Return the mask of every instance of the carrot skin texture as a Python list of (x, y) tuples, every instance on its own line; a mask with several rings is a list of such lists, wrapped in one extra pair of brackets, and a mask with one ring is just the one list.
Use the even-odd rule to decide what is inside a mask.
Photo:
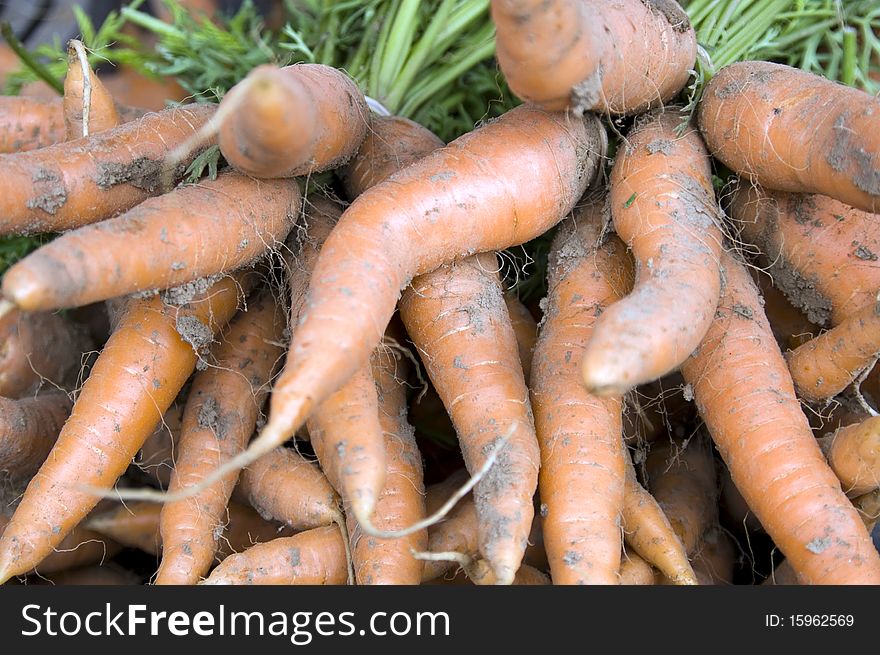
[(799, 397), (810, 402), (824, 401), (836, 396), (852, 383), (866, 367), (873, 365), (880, 351), (880, 300), (862, 309), (836, 326), (786, 354), (789, 367)]
[(820, 445), (836, 475), (840, 479), (843, 490), (849, 497), (853, 498), (867, 494), (880, 487), (880, 417), (873, 416), (860, 423), (839, 428), (832, 434), (819, 439)]
[(121, 120), (112, 96), (91, 68), (87, 65), (88, 81), (90, 88), (90, 96), (88, 134), (85, 133), (84, 102), (86, 79), (76, 49), (68, 43), (68, 69), (64, 82), (63, 106), (66, 140), (72, 140), (94, 134), (113, 128), (120, 124)]
[[(247, 311), (238, 313), (219, 337), (219, 342), (212, 352), (217, 361), (206, 370), (198, 372), (194, 377), (185, 408), (181, 436), (177, 448), (177, 457), (169, 488), (173, 492), (200, 484), (206, 474), (245, 448), (260, 416), (274, 371), (282, 356), (282, 349), (279, 345), (285, 325), (284, 317), (269, 293), (265, 292), (248, 301)], [(222, 524), (228, 503), (239, 476), (233, 472), (193, 496), (163, 504), (161, 524), (163, 555), (155, 584), (194, 584), (208, 572), (219, 544), (218, 526)]]
[(289, 537), (283, 537), (261, 544), (256, 545), (241, 553), (230, 556), (213, 571), (203, 584), (268, 585), (345, 585), (347, 575), (346, 558), (342, 537), (338, 529), (333, 526), (317, 528)]
[(236, 106), (221, 122), (219, 140), (221, 152), (229, 163), (242, 173), (262, 178), (293, 177), (336, 168), (344, 164), (351, 158), (366, 135), (369, 121), (369, 112), (363, 95), (353, 81), (341, 71), (321, 64), (297, 64), (280, 68), (267, 64), (254, 69), (243, 82), (229, 91), (220, 104)]
[(18, 400), (12, 400), (0, 397), (0, 472), (7, 472), (13, 477), (29, 477), (35, 473), (48, 455), (63, 425), (70, 413), (72, 402), (65, 392), (51, 391), (32, 397), (25, 397)]
[(66, 317), (59, 314), (39, 312), (33, 313), (11, 310), (0, 318), (0, 397), (19, 398), (29, 395), (45, 384), (71, 391), (78, 380), (82, 368), (83, 354), (93, 347), (92, 342), (81, 328)]
[(640, 585), (642, 586), (655, 584), (655, 574), (653, 568), (647, 562), (634, 552), (626, 551), (621, 558), (621, 566), (619, 574), (619, 585)]
[[(298, 186), (288, 180), (256, 180), (228, 171), (215, 179), (181, 187), (161, 196), (150, 198), (120, 216), (68, 232), (33, 252), (10, 268), (3, 277), (2, 295), (27, 311), (74, 307), (131, 293), (155, 289), (165, 289), (250, 264), (286, 238), (302, 205)], [(143, 245), (135, 249), (128, 247), (134, 240)]]
[[(416, 275), (430, 271), (454, 258), (504, 248), (545, 232), (570, 210), (596, 172), (596, 166), (605, 149), (605, 134), (594, 115), (582, 120), (524, 106), (434, 152), (364, 193), (346, 210), (324, 246), (312, 277), (303, 319), (293, 338), (284, 383), (277, 385), (271, 400), (269, 422), (257, 442), (261, 449), (278, 443), (294, 432), (314, 408), (340, 387), (359, 368), (379, 342), (394, 310), (400, 291)], [(514, 188), (530, 188), (537, 192), (513, 197)], [(352, 315), (352, 306), (364, 309)], [(513, 138), (521, 146), (509, 147)]]
[(880, 234), (876, 233), (877, 216), (848, 206), (827, 196), (769, 191), (742, 180), (730, 197), (729, 210), (743, 241), (756, 246), (762, 255), (757, 260), (772, 276), (775, 284), (783, 291), (793, 305), (804, 312), (812, 323), (826, 327), (837, 325), (860, 310), (875, 304), (877, 291), (880, 287), (880, 269), (873, 258), (880, 255)]
[(171, 406), (165, 413), (156, 428), (143, 444), (133, 463), (163, 490), (168, 488), (175, 463), (176, 454), (182, 428), (183, 412), (186, 405), (180, 404)]
[[(458, 552), (468, 556), (475, 556), (479, 551), (479, 543), (478, 534), (479, 520), (472, 497), (468, 497), (460, 502), (450, 513), (445, 520), (428, 528), (427, 552)], [(422, 575), (422, 582), (433, 580), (443, 575), (457, 564), (451, 561), (429, 561), (424, 561), (424, 571)], [(448, 493), (441, 500), (440, 505), (449, 497)], [(431, 507), (427, 507), (428, 511), (433, 511)]]
[(109, 489), (123, 473), (195, 368), (197, 354), (192, 345), (178, 334), (178, 327), (200, 325), (196, 333), (213, 334), (230, 319), (238, 304), (240, 285), (247, 284), (250, 276), (225, 277), (184, 307), (167, 306), (160, 296), (129, 301), (125, 312), (97, 360), (49, 457), (32, 480), (0, 541), (0, 580), (30, 569), (72, 530), (98, 502), (98, 497), (76, 487), (85, 484)]
[(693, 389), (697, 407), (738, 489), (765, 529), (804, 581), (813, 584), (880, 584), (880, 559), (855, 509), (842, 492), (839, 481), (825, 461), (796, 398), (791, 378), (762, 309), (758, 292), (744, 267), (726, 253), (722, 262), (726, 283), (717, 317), (698, 351), (681, 367), (685, 378)]
[(697, 55), (696, 36), (684, 11), (674, 0), (618, 0), (611, 2), (595, 0), (491, 0), (491, 13), (497, 29), (496, 57), (512, 91), (521, 98), (552, 110), (568, 109), (617, 114), (636, 114), (674, 97), (686, 84)]
[(632, 283), (632, 264), (623, 244), (615, 237), (598, 246), (601, 230), (601, 205), (592, 203), (575, 210), (574, 219), (563, 224), (551, 248), (548, 266), (548, 291), (544, 317), (535, 351), (530, 389), (541, 456), (539, 488), (544, 536), (553, 584), (617, 584), (622, 546), (620, 520), (624, 502), (625, 466), (620, 397), (599, 398), (589, 393), (581, 382), (580, 359), (592, 335), (596, 319), (630, 290)]
[(533, 353), (538, 334), (537, 323), (531, 313), (515, 294), (508, 292), (504, 297), (510, 320), (516, 336), (519, 354), (525, 380), (530, 380)]
[(102, 220), (134, 206), (150, 196), (165, 192), (181, 177), (187, 165), (203, 149), (213, 144), (209, 141), (198, 144), (174, 170), (165, 171), (165, 160), (170, 150), (192, 136), (215, 112), (214, 105), (191, 105), (147, 114), (141, 118), (96, 135), (50, 146), (29, 152), (0, 155), (0, 173), (9, 187), (0, 199), (0, 234), (5, 235), (65, 230)]
[[(761, 186), (782, 191), (826, 194), (855, 208), (870, 212), (880, 212), (880, 136), (875, 128), (880, 100), (863, 91), (836, 83), (818, 75), (780, 64), (747, 60), (732, 64), (719, 71), (705, 88), (697, 113), (700, 128), (713, 155), (733, 170)], [(792, 137), (806, 128), (813, 137), (805, 141)]]
[(584, 379), (589, 390), (598, 395), (620, 395), (636, 385), (653, 381), (676, 369), (699, 344), (714, 316), (720, 292), (719, 258), (722, 247), (722, 236), (712, 180), (710, 159), (698, 131), (692, 127), (679, 137), (676, 130), (682, 120), (676, 111), (650, 113), (638, 121), (627, 137), (627, 144), (618, 152), (611, 174), (609, 202), (616, 232), (632, 251), (636, 262), (636, 280), (632, 293), (608, 309), (598, 320), (582, 361)]
[(505, 304), (496, 255), (484, 253), (439, 268), (416, 278), (404, 292), (399, 304), (400, 316), (425, 365), (427, 372), (455, 427), (466, 466), (473, 475), (482, 467), (497, 440), (516, 427), (499, 453), (497, 462), (476, 485), (473, 492), (479, 521), (478, 528), (480, 550), (500, 584), (511, 584), (522, 562), (534, 513), (533, 498), (537, 487), (540, 455), (516, 338)]

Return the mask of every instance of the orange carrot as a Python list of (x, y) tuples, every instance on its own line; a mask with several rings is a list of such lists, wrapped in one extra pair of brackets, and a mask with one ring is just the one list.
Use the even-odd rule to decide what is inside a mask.
[[(281, 339), (286, 322), (269, 292), (264, 292), (247, 302), (247, 311), (238, 314), (219, 338), (219, 344), (211, 351), (215, 360), (209, 368), (196, 374), (190, 389), (183, 418), (183, 426), (177, 449), (177, 456), (169, 488), (171, 493), (198, 485), (206, 474), (245, 448), (260, 416), (273, 374), (282, 356)], [(218, 545), (218, 530), (238, 476), (233, 473), (187, 498), (166, 502), (163, 507), (161, 525), (163, 557), (155, 582), (159, 584), (194, 584), (208, 572)]]
[(51, 313), (27, 313), (12, 309), (0, 317), (0, 397), (19, 398), (30, 394), (44, 385), (72, 391), (78, 381), (83, 367), (83, 353), (92, 349), (92, 343), (83, 330), (65, 316)]
[[(605, 148), (605, 136), (594, 115), (580, 119), (522, 106), (424, 158), (364, 193), (347, 209), (323, 247), (311, 281), (305, 312), (294, 334), (284, 373), (272, 393), (268, 423), (244, 456), (229, 464), (240, 468), (289, 438), (320, 403), (334, 393), (366, 361), (391, 317), (400, 292), (414, 276), (434, 269), (449, 260), (479, 251), (490, 251), (520, 243), (547, 230), (568, 212), (596, 172), (596, 166)], [(516, 188), (539, 190), (519, 195), (510, 192)]]
[(764, 309), (774, 334), (783, 351), (797, 348), (819, 334), (819, 328), (808, 320), (802, 312), (793, 306), (782, 291), (774, 283), (771, 277), (760, 272), (754, 272), (753, 278), (757, 284), (761, 295), (764, 301)]
[(243, 552), (229, 557), (216, 567), (203, 584), (270, 585), (340, 585), (345, 583), (347, 574), (346, 555), (341, 534), (335, 527), (321, 527), (256, 545)]
[(570, 109), (580, 112), (591, 110), (619, 114), (635, 114), (672, 98), (684, 87), (694, 66), (697, 50), (696, 36), (684, 11), (675, 0), (626, 0), (611, 2), (594, 0), (491, 0), (491, 13), (497, 29), (496, 57), (512, 91), (521, 98), (553, 110)]
[(265, 178), (292, 177), (336, 168), (344, 164), (351, 158), (366, 135), (369, 121), (369, 112), (363, 95), (353, 81), (340, 70), (320, 64), (298, 64), (279, 68), (273, 65), (258, 66), (224, 96), (220, 109), (222, 115), (219, 136), (220, 151), (231, 165), (244, 174)]
[[(31, 311), (72, 307), (131, 293), (172, 287), (249, 264), (282, 242), (291, 229), (300, 210), (301, 198), (297, 185), (287, 180), (257, 180), (227, 171), (215, 179), (180, 188), (159, 197), (149, 199), (120, 216), (68, 232), (33, 252), (10, 268), (3, 278), (3, 295), (21, 308)], [(142, 245), (133, 250), (127, 247), (133, 240)]]
[[(479, 548), (478, 534), (479, 520), (472, 496), (457, 504), (444, 521), (428, 528), (427, 552), (458, 552), (471, 557), (477, 555)], [(447, 560), (425, 560), (422, 582), (433, 580), (445, 574), (453, 566), (454, 562)], [(430, 513), (437, 509), (450, 494), (447, 490), (434, 508), (429, 504), (426, 509)]]
[(619, 574), (619, 585), (653, 585), (655, 582), (655, 573), (651, 566), (647, 562), (634, 552), (629, 551), (625, 551), (621, 559), (621, 566)]
[(504, 298), (511, 324), (514, 330), (517, 342), (519, 354), (525, 380), (530, 380), (533, 353), (538, 334), (537, 323), (529, 310), (513, 292), (507, 292)]
[(620, 518), (624, 502), (625, 468), (620, 397), (600, 398), (591, 395), (581, 383), (581, 356), (592, 337), (595, 320), (630, 290), (632, 283), (632, 263), (622, 243), (615, 237), (601, 245), (602, 205), (597, 201), (576, 209), (572, 220), (563, 223), (551, 247), (548, 266), (548, 291), (539, 338), (535, 350), (531, 388), (536, 430), (541, 450), (539, 488), (543, 529), (553, 584), (617, 584), (622, 546)]
[(169, 152), (195, 134), (214, 112), (215, 105), (184, 106), (147, 114), (141, 118), (96, 135), (23, 153), (0, 155), (0, 173), (8, 189), (0, 195), (0, 234), (5, 235), (64, 230), (98, 221), (130, 208), (152, 195), (167, 191), (182, 175), (190, 161), (211, 143), (200, 142), (193, 147), (179, 164), (173, 168), (166, 162)]
[(240, 288), (250, 286), (253, 274), (222, 278), (199, 294), (192, 294), (185, 305), (176, 306), (165, 303), (162, 296), (130, 300), (125, 312), (97, 360), (49, 457), (30, 483), (9, 525), (0, 540), (0, 582), (28, 570), (50, 552), (85, 516), (98, 503), (99, 497), (81, 486), (87, 485), (108, 490), (123, 473), (195, 368), (199, 350), (211, 342), (215, 333), (230, 319), (238, 304)]
[(796, 398), (791, 379), (762, 309), (758, 292), (744, 267), (726, 253), (722, 260), (726, 282), (716, 319), (697, 352), (681, 367), (685, 378), (691, 386), (701, 415), (738, 489), (779, 549), (786, 555), (801, 578), (812, 584), (880, 584), (880, 558), (855, 510), (840, 488), (840, 484), (825, 461)]
[(84, 45), (81, 41), (73, 39), (68, 42), (68, 68), (64, 83), (63, 103), (65, 124), (66, 140), (72, 140), (105, 131), (119, 125), (121, 121), (113, 98), (89, 65)]
[(717, 519), (717, 505), (718, 487), (714, 461), (710, 447), (699, 438), (694, 438), (683, 444), (668, 441), (653, 443), (646, 464), (646, 473), (649, 490), (668, 519), (675, 533), (681, 541), (688, 555), (693, 555), (699, 547), (702, 536)]
[(729, 470), (725, 468), (722, 477), (720, 496), (720, 506), (731, 524), (746, 532), (753, 532), (764, 533), (763, 527), (747, 504), (731, 478)]
[[(880, 140), (876, 128), (876, 117), (880, 107), (880, 99), (860, 90), (834, 82), (815, 74), (780, 64), (763, 61), (746, 61), (732, 64), (717, 72), (705, 88), (698, 109), (699, 126), (713, 155), (736, 172), (767, 188), (793, 192), (821, 193), (864, 211), (880, 212)], [(811, 139), (798, 139), (793, 136), (804, 130), (810, 131)]]
[(183, 413), (185, 405), (182, 403), (173, 405), (166, 411), (155, 430), (147, 439), (140, 450), (133, 463), (150, 478), (152, 482), (157, 483), (161, 489), (167, 489), (170, 483), (171, 475), (174, 468), (174, 462), (182, 428)]
[(0, 472), (6, 472), (15, 477), (29, 477), (37, 471), (49, 453), (63, 425), (70, 413), (72, 402), (65, 392), (51, 391), (36, 396), (13, 400), (0, 397)]
[(700, 546), (693, 558), (693, 567), (700, 585), (728, 585), (733, 584), (734, 574), (737, 558), (736, 546), (729, 535), (716, 525), (709, 528), (700, 540)]
[(720, 292), (719, 256), (722, 248), (720, 219), (712, 183), (710, 158), (697, 130), (691, 127), (679, 136), (680, 113), (670, 110), (648, 114), (637, 122), (617, 156), (611, 174), (609, 203), (616, 233), (632, 250), (637, 263), (635, 287), (630, 295), (600, 316), (582, 359), (584, 379), (589, 390), (600, 395), (620, 395), (636, 385), (654, 380), (677, 368), (698, 345), (713, 319)]
[(730, 197), (730, 211), (743, 240), (755, 246), (761, 254), (757, 262), (770, 273), (775, 284), (785, 293), (791, 304), (803, 311), (811, 322), (821, 326), (837, 325), (863, 308), (874, 305), (880, 284), (880, 267), (875, 263), (880, 254), (880, 237), (875, 228), (878, 219), (876, 215), (851, 208), (826, 196), (782, 193), (769, 191), (742, 181)]
[(864, 495), (880, 487), (880, 417), (873, 416), (859, 423), (840, 428), (831, 434), (819, 439), (820, 446), (825, 454), (831, 467), (839, 479), (844, 492), (852, 498)]

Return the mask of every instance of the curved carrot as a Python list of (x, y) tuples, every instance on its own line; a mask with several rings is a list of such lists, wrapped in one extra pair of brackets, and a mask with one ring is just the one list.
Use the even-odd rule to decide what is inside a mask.
[(880, 352), (880, 298), (875, 303), (862, 309), (827, 331), (785, 355), (798, 395), (808, 401), (817, 402), (829, 399), (843, 391), (869, 366), (873, 366)]
[(504, 298), (511, 324), (514, 330), (517, 342), (519, 354), (525, 380), (530, 380), (533, 353), (538, 335), (537, 323), (529, 310), (513, 292), (507, 292)]
[[(746, 61), (732, 64), (717, 72), (705, 88), (698, 109), (699, 126), (713, 155), (736, 172), (765, 187), (785, 191), (824, 194), (863, 211), (880, 212), (880, 139), (876, 127), (877, 113), (880, 109), (880, 99), (860, 90), (834, 82), (815, 74), (780, 64), (762, 61)], [(792, 137), (805, 129), (811, 134), (810, 140)]]
[(321, 527), (256, 545), (243, 552), (229, 557), (220, 564), (202, 584), (267, 585), (340, 585), (345, 583), (347, 574), (346, 555), (341, 534), (335, 527)]
[(228, 162), (242, 173), (263, 178), (292, 177), (336, 168), (346, 163), (354, 154), (367, 132), (369, 113), (363, 94), (349, 77), (337, 69), (320, 64), (297, 64), (281, 68), (267, 64), (256, 68), (241, 82), (228, 92), (221, 103), (220, 111), (224, 112), (219, 131), (220, 150)]
[[(288, 180), (256, 180), (228, 171), (211, 180), (181, 187), (161, 196), (150, 198), (120, 216), (68, 232), (30, 254), (10, 268), (2, 278), (3, 295), (20, 307), (31, 311), (72, 307), (131, 293), (172, 287), (249, 264), (280, 244), (290, 231), (300, 210), (301, 196), (296, 184)], [(132, 242), (138, 242), (139, 248), (129, 248)]]
[(737, 557), (736, 547), (731, 537), (718, 526), (713, 526), (702, 536), (700, 549), (695, 554), (693, 562), (694, 570), (701, 585), (729, 585), (734, 583), (734, 569), (736, 565)]
[(632, 282), (632, 264), (623, 244), (616, 237), (601, 245), (602, 204), (593, 202), (575, 210), (573, 220), (563, 223), (551, 247), (548, 266), (548, 291), (540, 333), (535, 350), (531, 383), (532, 404), (541, 455), (539, 488), (545, 545), (554, 584), (617, 584), (622, 545), (620, 519), (624, 501), (625, 470), (620, 397), (600, 398), (590, 395), (581, 382), (580, 358), (591, 339), (596, 319), (630, 290)]
[(29, 477), (38, 470), (53, 446), (63, 425), (70, 413), (72, 402), (65, 392), (51, 391), (36, 396), (13, 400), (0, 397), (0, 472), (7, 472), (13, 477)]
[(48, 231), (60, 231), (102, 220), (134, 206), (150, 196), (168, 191), (181, 176), (191, 160), (211, 143), (199, 142), (173, 170), (166, 159), (170, 151), (193, 136), (214, 113), (215, 105), (184, 106), (146, 114), (141, 118), (93, 136), (22, 153), (0, 155), (0, 174), (8, 188), (0, 197), (0, 235), (29, 234)]
[[(472, 496), (458, 503), (442, 522), (429, 527), (427, 548), (428, 552), (457, 552), (473, 557), (479, 553), (479, 519)], [(426, 560), (424, 566), (424, 571), (422, 575), (422, 583), (433, 580), (445, 574), (453, 566), (454, 562), (447, 560)], [(427, 507), (428, 513), (433, 513), (449, 495), (447, 491), (436, 507)]]
[(83, 354), (91, 349), (93, 345), (83, 329), (63, 315), (43, 312), (28, 313), (13, 309), (0, 317), (0, 397), (18, 398), (28, 395), (43, 385), (72, 390), (78, 381), (83, 367)]
[(204, 347), (231, 317), (237, 307), (241, 284), (249, 285), (252, 277), (240, 275), (220, 280), (182, 306), (167, 305), (161, 296), (130, 300), (125, 312), (97, 360), (49, 457), (30, 483), (9, 525), (0, 540), (0, 582), (29, 569), (49, 553), (86, 515), (100, 499), (81, 485), (110, 488), (123, 473), (195, 368), (199, 348)]
[(696, 36), (687, 15), (675, 0), (618, 0), (612, 3), (596, 0), (491, 0), (491, 10), (497, 31), (496, 57), (512, 91), (521, 98), (553, 110), (567, 109), (628, 114), (641, 113), (649, 107), (669, 100), (684, 87), (694, 66), (697, 52)]
[(713, 456), (710, 448), (697, 437), (688, 441), (686, 445), (667, 441), (654, 443), (646, 461), (646, 472), (648, 488), (681, 541), (688, 555), (693, 555), (699, 547), (702, 536), (717, 520), (717, 508), (718, 486)]
[(860, 423), (839, 428), (832, 434), (819, 439), (820, 444), (845, 493), (852, 498), (864, 495), (880, 487), (880, 417), (875, 416), (866, 419)]
[(657, 501), (639, 483), (634, 469), (627, 454), (626, 465), (626, 485), (622, 518), (622, 527), (626, 543), (640, 556), (678, 584), (691, 585), (697, 584), (696, 576), (689, 562), (685, 548)]
[[(241, 466), (287, 439), (316, 407), (334, 392), (365, 362), (392, 315), (401, 289), (415, 276), (434, 269), (449, 260), (478, 251), (490, 251), (520, 243), (547, 230), (568, 212), (592, 178), (605, 147), (605, 134), (593, 115), (580, 119), (522, 106), (425, 157), (363, 194), (347, 209), (323, 247), (310, 283), (308, 309), (295, 331), (284, 373), (272, 393), (269, 421), (243, 457), (229, 466)], [(515, 189), (531, 189), (529, 193), (516, 194)]]
[(66, 139), (72, 140), (98, 133), (116, 127), (121, 121), (112, 96), (94, 72), (88, 62), (83, 42), (73, 39), (68, 42), (68, 68), (64, 83), (63, 105)]
[(699, 344), (713, 319), (720, 292), (719, 256), (722, 249), (721, 223), (712, 183), (710, 158), (697, 130), (691, 127), (679, 136), (677, 131), (682, 119), (679, 113), (670, 110), (650, 114), (638, 120), (617, 156), (611, 174), (609, 203), (616, 233), (630, 247), (637, 262), (635, 285), (631, 294), (600, 315), (582, 360), (584, 379), (589, 390), (599, 395), (620, 395), (636, 385), (652, 381), (676, 369)]
[[(206, 474), (245, 448), (260, 417), (273, 374), (282, 356), (280, 342), (286, 322), (269, 292), (264, 292), (247, 302), (247, 310), (238, 314), (220, 336), (218, 345), (212, 351), (215, 360), (209, 368), (196, 374), (190, 389), (183, 418), (183, 427), (177, 449), (177, 456), (169, 487), (170, 493), (198, 485)], [(218, 546), (219, 535), (217, 531), (238, 478), (234, 472), (188, 498), (166, 502), (163, 507), (161, 525), (163, 556), (155, 582), (159, 584), (194, 584), (208, 572)]]
[(880, 558), (854, 508), (842, 492), (838, 480), (825, 461), (796, 398), (792, 381), (761, 307), (757, 290), (744, 267), (726, 253), (722, 260), (726, 282), (716, 319), (698, 351), (681, 367), (685, 378), (691, 386), (701, 415), (738, 489), (765, 529), (805, 582), (816, 584), (880, 583)]
[(655, 585), (655, 574), (653, 568), (647, 562), (634, 552), (625, 551), (621, 559), (621, 565), (619, 575), (619, 585)]
[(143, 444), (133, 463), (162, 489), (167, 489), (170, 481), (182, 428), (183, 414), (186, 404), (180, 403), (171, 406), (165, 413), (159, 422), (156, 428)]
[(811, 322), (821, 326), (837, 325), (863, 308), (874, 305), (880, 284), (880, 267), (875, 263), (880, 254), (880, 234), (876, 232), (877, 216), (848, 206), (827, 196), (798, 194), (770, 191), (742, 181), (730, 196), (730, 211), (743, 240), (757, 247), (760, 253), (759, 262), (771, 275), (775, 284), (785, 293), (791, 304), (805, 312)]
[[(372, 358), (371, 365), (378, 394), (379, 418), (384, 436), (384, 447), (387, 461), (384, 487), (376, 502), (371, 523), (378, 530), (398, 530), (415, 524), (425, 516), (424, 486), (421, 456), (416, 445), (413, 430), (407, 421), (405, 389), (402, 382), (406, 374), (406, 365), (398, 360), (397, 353), (378, 349)], [(397, 584), (418, 585), (422, 580), (423, 563), (412, 556), (412, 551), (421, 552), (427, 548), (427, 530), (420, 530), (404, 537), (388, 539), (366, 535), (351, 513), (346, 512), (354, 567), (357, 584)]]

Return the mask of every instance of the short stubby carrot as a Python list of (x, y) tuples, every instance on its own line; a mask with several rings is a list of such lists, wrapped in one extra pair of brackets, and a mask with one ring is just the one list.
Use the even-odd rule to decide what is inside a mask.
[(313, 409), (337, 390), (368, 359), (392, 316), (401, 290), (418, 274), (428, 272), (454, 258), (522, 243), (552, 227), (570, 210), (594, 176), (605, 150), (606, 136), (596, 116), (574, 117), (521, 106), (425, 157), (366, 192), (350, 205), (325, 243), (312, 277), (304, 312), (294, 334), (283, 377), (273, 391), (268, 422), (245, 456), (233, 464), (241, 466), (278, 445), (296, 431)]
[(797, 399), (788, 369), (764, 314), (758, 292), (744, 266), (726, 253), (722, 261), (726, 282), (715, 320), (699, 349), (681, 368), (686, 381), (691, 385), (699, 411), (738, 489), (775, 543), (805, 582), (815, 584), (880, 584), (880, 559), (860, 518), (824, 458)]
[(322, 527), (306, 531), (290, 537), (281, 537), (252, 547), (239, 554), (231, 555), (215, 568), (203, 584), (216, 585), (345, 585), (347, 575), (346, 556), (342, 536), (336, 527)]
[(612, 2), (597, 0), (491, 0), (491, 14), (497, 30), (496, 57), (512, 91), (521, 98), (552, 110), (572, 109), (578, 112), (593, 111), (617, 114), (636, 114), (673, 98), (688, 81), (697, 53), (696, 35), (685, 12), (675, 0), (616, 0)]
[(15, 398), (26, 396), (44, 385), (72, 391), (76, 387), (82, 372), (85, 354), (94, 347), (85, 330), (64, 315), (47, 312), (23, 312), (13, 309), (0, 317), (0, 397)]
[[(827, 195), (858, 209), (880, 213), (880, 134), (876, 128), (877, 114), (880, 110), (880, 99), (858, 89), (833, 82), (824, 77), (785, 65), (763, 61), (745, 61), (732, 64), (718, 71), (704, 90), (697, 115), (700, 128), (713, 155), (740, 175), (769, 189)], [(795, 136), (805, 131), (811, 135), (809, 139), (800, 139)]]
[(617, 155), (611, 174), (609, 202), (615, 231), (631, 250), (636, 261), (636, 280), (632, 293), (608, 309), (598, 320), (581, 362), (587, 389), (599, 395), (620, 395), (636, 385), (654, 380), (676, 369), (701, 341), (714, 316), (721, 285), (719, 258), (722, 247), (721, 221), (714, 194), (710, 159), (697, 129), (688, 127), (679, 137), (677, 130), (682, 120), (679, 113), (670, 109), (649, 114), (637, 121)]
[(792, 305), (804, 312), (811, 323), (826, 327), (835, 325), (864, 308), (875, 304), (877, 291), (880, 287), (880, 268), (875, 263), (880, 254), (880, 234), (876, 229), (878, 216), (848, 206), (827, 196), (770, 191), (741, 180), (729, 198), (729, 211), (742, 240), (758, 249), (758, 262), (771, 276), (775, 285), (784, 292)]
[(602, 203), (593, 201), (575, 210), (573, 218), (563, 223), (551, 247), (548, 266), (548, 293), (534, 358), (530, 389), (541, 456), (539, 487), (544, 540), (554, 584), (617, 584), (622, 546), (620, 519), (624, 502), (624, 446), (622, 434), (622, 397), (599, 398), (589, 393), (581, 382), (581, 357), (592, 336), (596, 320), (632, 288), (632, 262), (622, 242), (614, 236), (601, 244)]
[(240, 290), (249, 287), (254, 276), (240, 274), (221, 279), (182, 305), (168, 305), (161, 296), (130, 300), (114, 331), (97, 360), (75, 403), (73, 410), (48, 458), (30, 483), (9, 525), (0, 540), (0, 582), (30, 569), (51, 551), (86, 515), (100, 498), (82, 485), (109, 489), (123, 473), (195, 368), (200, 349), (210, 344), (214, 335), (233, 315), (240, 299)]
[(802, 399), (813, 402), (827, 401), (841, 392), (855, 380), (866, 368), (874, 365), (880, 352), (880, 297), (876, 302), (860, 310), (834, 327), (786, 354), (789, 367), (798, 394)]
[(0, 175), (8, 188), (0, 196), (0, 234), (4, 235), (66, 230), (105, 219), (134, 206), (150, 196), (168, 191), (178, 181), (193, 158), (212, 143), (208, 139), (196, 142), (182, 160), (171, 167), (168, 157), (172, 150), (194, 136), (215, 111), (216, 105), (202, 104), (171, 108), (142, 117), (96, 135), (27, 152), (0, 155)]
[(72, 140), (89, 136), (116, 127), (122, 121), (112, 96), (92, 69), (86, 58), (86, 52), (83, 43), (77, 40), (70, 40), (68, 44), (68, 68), (64, 81), (63, 105), (66, 140)]
[(220, 107), (222, 114), (219, 135), (220, 149), (227, 161), (240, 172), (260, 178), (294, 177), (336, 168), (344, 164), (351, 158), (366, 135), (369, 123), (369, 112), (363, 95), (354, 82), (343, 72), (323, 64), (296, 64), (280, 68), (269, 64), (256, 68), (224, 97)]
[(522, 561), (534, 513), (533, 498), (537, 487), (540, 455), (515, 333), (506, 308), (497, 258), (494, 253), (483, 253), (439, 268), (416, 278), (404, 292), (399, 304), (400, 316), (425, 365), (429, 377), (452, 419), (467, 469), (473, 474), (480, 470), (499, 439), (514, 430), (499, 452), (498, 460), (473, 489), (478, 519), (480, 550), (500, 584), (511, 584)]
[(831, 434), (819, 439), (820, 444), (845, 493), (852, 498), (864, 495), (880, 487), (880, 417), (872, 416), (859, 423), (842, 427)]
[[(130, 293), (169, 288), (249, 264), (284, 241), (300, 212), (301, 194), (292, 180), (258, 180), (227, 171), (215, 179), (181, 187), (161, 196), (150, 198), (120, 216), (70, 231), (33, 252), (11, 267), (3, 277), (3, 295), (19, 307), (31, 311), (73, 307)], [(136, 248), (129, 247), (134, 240), (140, 245)]]
[[(283, 355), (281, 342), (287, 319), (267, 290), (247, 301), (247, 309), (234, 317), (212, 350), (212, 365), (194, 376), (186, 404), (175, 464), (169, 487), (171, 493), (198, 485), (206, 474), (245, 448), (253, 433), (269, 391), (272, 377)], [(187, 498), (166, 502), (163, 507), (161, 525), (163, 556), (156, 579), (156, 584), (194, 584), (207, 573), (212, 563), (219, 539), (218, 527), (222, 524), (226, 508), (238, 478), (236, 472)]]
[(24, 478), (29, 477), (38, 470), (49, 453), (70, 413), (72, 402), (68, 394), (54, 389), (37, 395), (14, 400), (0, 397), (0, 472), (4, 472), (15, 478)]

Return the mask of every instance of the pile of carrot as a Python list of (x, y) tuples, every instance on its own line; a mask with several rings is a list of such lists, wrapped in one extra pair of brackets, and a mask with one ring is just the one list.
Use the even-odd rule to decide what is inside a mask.
[[(746, 61), (723, 67), (706, 83), (693, 112), (685, 108), (699, 47), (686, 13), (674, 0), (491, 0), (499, 69), (522, 104), (447, 143), (409, 118), (382, 115), (345, 71), (321, 64), (256, 67), (216, 104), (194, 102), (146, 112), (119, 104), (73, 41), (62, 103), (0, 97), (0, 180), (0, 234), (55, 236), (2, 274), (0, 310), (0, 581), (115, 584), (880, 584), (880, 554), (872, 538), (880, 508), (880, 100), (864, 92), (776, 62)], [(538, 239), (548, 250), (537, 294), (519, 295), (505, 252)], [(223, 155), (218, 175), (183, 183), (186, 167), (212, 148)]]

